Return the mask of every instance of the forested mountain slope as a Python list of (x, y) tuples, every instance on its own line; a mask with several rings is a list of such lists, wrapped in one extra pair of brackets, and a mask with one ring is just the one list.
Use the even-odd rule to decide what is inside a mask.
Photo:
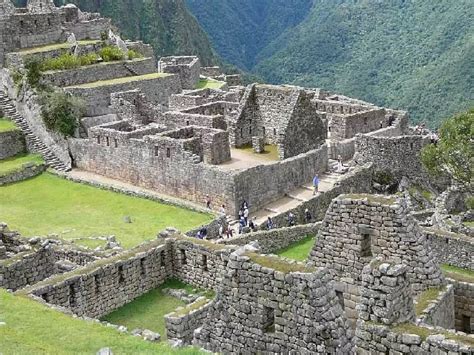
[[(105, 17), (110, 17), (121, 32), (125, 38), (141, 40), (152, 45), (158, 57), (169, 55), (198, 55), (204, 64), (208, 65), (218, 63), (218, 57), (213, 50), (206, 33), (186, 7), (184, 0), (62, 0), (55, 0), (56, 6), (65, 3), (74, 3), (84, 11), (101, 13)], [(16, 5), (25, 6), (27, 0), (15, 0)]]
[(300, 23), (309, 13), (314, 0), (186, 0), (188, 6), (192, 12), (209, 35), (213, 44), (223, 59), (245, 70), (251, 70), (256, 63), (260, 52), (273, 40), (288, 29)]
[(209, 35), (218, 53), (227, 60), (253, 72), (271, 83), (291, 83), (309, 86), (318, 86), (370, 101), (382, 105), (409, 110), (415, 120), (428, 120), (434, 125), (441, 119), (473, 105), (474, 41), (474, 2), (470, 0), (392, 0), (388, 1), (372, 0), (316, 0), (312, 1), (250, 0), (187, 0), (188, 5)]

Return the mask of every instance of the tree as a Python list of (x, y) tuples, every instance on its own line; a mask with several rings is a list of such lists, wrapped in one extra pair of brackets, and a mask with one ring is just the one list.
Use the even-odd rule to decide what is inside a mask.
[(84, 110), (84, 103), (79, 99), (61, 91), (56, 91), (52, 92), (43, 92), (41, 96), (42, 106), (42, 117), (45, 124), (48, 129), (55, 131), (65, 136), (72, 136), (77, 128), (79, 120)]
[(423, 149), (421, 157), (424, 165), (430, 174), (437, 176), (443, 174), (447, 174), (459, 183), (471, 187), (473, 183), (474, 153), (474, 108), (470, 110), (448, 119), (442, 125), (439, 132), (440, 138), (437, 144), (432, 144), (427, 146)]

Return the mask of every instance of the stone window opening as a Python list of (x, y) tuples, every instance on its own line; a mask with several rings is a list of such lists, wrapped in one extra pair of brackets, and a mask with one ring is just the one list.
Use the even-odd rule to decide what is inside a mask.
[(367, 117), (364, 117), (364, 124), (367, 125), (368, 124), (368, 120)]
[(243, 137), (243, 128), (240, 129), (240, 135), (242, 139)]
[(265, 127), (262, 127), (262, 135), (265, 136), (266, 132), (266, 131)]
[(140, 272), (142, 276), (146, 275), (146, 269), (145, 262), (145, 258), (141, 258), (140, 261)]
[(252, 135), (252, 127), (249, 127), (249, 135)]
[(471, 322), (471, 318), (469, 316), (463, 315), (462, 316), (462, 331), (468, 334), (472, 334)]
[(371, 236), (368, 234), (364, 234), (362, 235), (361, 248), (361, 257), (371, 257), (373, 256), (371, 246)]
[(154, 148), (154, 155), (157, 156), (159, 155), (159, 148), (160, 147), (156, 146)]
[(414, 147), (413, 143), (410, 143), (410, 148), (412, 151)]
[(117, 148), (118, 146), (118, 141), (115, 137), (114, 139), (114, 147)]
[(108, 135), (106, 138), (106, 145), (109, 146), (110, 146), (110, 141)]
[(101, 144), (101, 137), (99, 136), (97, 136), (97, 144)]
[(119, 284), (122, 284), (124, 282), (124, 278), (123, 267), (122, 265), (118, 267), (119, 280)]
[(75, 307), (76, 305), (76, 294), (73, 283), (72, 285), (71, 283), (69, 286), (69, 301), (70, 307)]
[(265, 333), (274, 333), (275, 331), (275, 311), (273, 308), (264, 306), (263, 309), (263, 329)]
[(208, 269), (208, 260), (207, 255), (202, 254), (204, 255), (202, 255), (202, 260), (203, 270), (206, 272), (210, 271)]
[(188, 121), (190, 120), (186, 121), (186, 126), (189, 126), (190, 125), (190, 121)]
[(277, 131), (275, 127), (273, 130), (274, 137), (275, 136), (277, 135)]
[(165, 253), (166, 252), (162, 251), (160, 253), (160, 265), (161, 267), (165, 267), (166, 266), (165, 261)]
[(445, 238), (445, 243), (448, 244), (449, 244), (449, 239), (447, 238)]
[(167, 158), (170, 158), (171, 156), (171, 152), (170, 148), (167, 148), (166, 153)]
[(48, 298), (46, 292), (45, 294), (41, 294), (40, 296), (43, 300), (44, 301), (47, 303), (48, 303)]
[(180, 250), (181, 256), (181, 263), (182, 265), (186, 265), (187, 264), (187, 260), (186, 253), (184, 249), (182, 249)]
[(48, 26), (51, 26), (51, 22), (50, 18), (47, 18)]
[(336, 290), (335, 292), (340, 305), (344, 308), (344, 295), (342, 291), (338, 291)]
[(99, 275), (98, 277), (98, 275), (94, 275), (94, 281), (95, 293), (99, 293), (100, 289)]

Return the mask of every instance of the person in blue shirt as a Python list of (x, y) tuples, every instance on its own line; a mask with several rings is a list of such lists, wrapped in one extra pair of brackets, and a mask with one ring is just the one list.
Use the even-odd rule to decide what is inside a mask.
[(313, 191), (313, 195), (314, 195), (318, 192), (319, 182), (319, 178), (317, 174), (316, 173), (313, 179), (313, 186), (314, 190)]

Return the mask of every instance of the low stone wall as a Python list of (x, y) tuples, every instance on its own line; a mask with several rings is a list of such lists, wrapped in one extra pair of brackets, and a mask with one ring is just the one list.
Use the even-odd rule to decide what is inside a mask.
[(0, 186), (25, 180), (31, 178), (40, 174), (46, 170), (46, 166), (44, 164), (38, 165), (31, 165), (25, 164), (21, 169), (10, 173), (6, 175), (0, 176)]
[(454, 285), (454, 297), (455, 319), (455, 330), (462, 331), (468, 333), (474, 333), (474, 283), (461, 282), (457, 280), (451, 279), (447, 280)]
[(26, 147), (25, 144), (25, 140), (20, 130), (15, 130), (4, 132), (0, 132), (0, 160), (15, 156), (20, 153), (25, 152)]
[(258, 241), (260, 249), (263, 254), (269, 254), (274, 253), (304, 239), (310, 235), (315, 237), (320, 227), (320, 223), (313, 224), (301, 225), (290, 227), (253, 232), (228, 239), (223, 239), (219, 241), (220, 244), (242, 246), (246, 245), (253, 241)]
[(451, 284), (441, 291), (436, 299), (431, 302), (428, 306), (422, 313), (419, 318), (422, 323), (432, 326), (438, 326), (447, 329), (454, 329), (455, 323), (454, 291), (454, 287)]
[(138, 89), (145, 94), (152, 103), (159, 105), (168, 106), (168, 100), (170, 95), (175, 94), (181, 91), (179, 77), (175, 75), (168, 75), (156, 78), (131, 81), (123, 83), (113, 84), (113, 83), (106, 85), (90, 87), (73, 86), (64, 88), (69, 92), (85, 100), (86, 104), (86, 109), (85, 116), (96, 116), (105, 115), (111, 113), (109, 108), (110, 102), (110, 94), (117, 92), (121, 92)]
[(160, 241), (154, 241), (113, 257), (92, 263), (85, 267), (60, 276), (45, 280), (30, 288), (27, 288), (21, 292), (39, 297), (48, 303), (71, 310), (75, 315), (99, 318), (128, 303), (144, 293), (161, 285), (172, 273), (172, 255), (167, 244)]
[(209, 310), (213, 302), (205, 298), (199, 298), (199, 299), (180, 310), (178, 310), (165, 316), (165, 320), (167, 336), (168, 339), (177, 339), (182, 341), (184, 345), (191, 345), (193, 340), (194, 330), (202, 326), (208, 314)]
[(414, 325), (410, 325), (412, 331), (408, 332), (400, 328), (392, 328), (387, 326), (375, 324), (367, 322), (359, 322), (356, 332), (356, 354), (360, 355), (383, 354), (472, 354), (474, 351), (474, 346), (462, 343), (458, 337), (456, 341), (450, 340), (457, 336), (463, 337), (464, 336), (453, 332), (445, 332), (441, 333), (432, 329), (430, 334), (426, 338), (414, 333), (426, 334), (431, 331), (424, 327)]
[(466, 268), (474, 271), (474, 239), (464, 235), (447, 232), (430, 228), (425, 228), (424, 231), (427, 236), (429, 246), (435, 255), (439, 263), (444, 264), (448, 264), (462, 268)]
[(42, 80), (46, 83), (56, 86), (62, 87), (69, 86), (78, 85), (101, 80), (110, 80), (116, 78), (149, 74), (157, 71), (154, 58), (143, 58), (128, 61), (112, 62), (108, 62), (92, 65), (85, 66), (73, 69), (56, 71), (50, 71), (43, 73)]

